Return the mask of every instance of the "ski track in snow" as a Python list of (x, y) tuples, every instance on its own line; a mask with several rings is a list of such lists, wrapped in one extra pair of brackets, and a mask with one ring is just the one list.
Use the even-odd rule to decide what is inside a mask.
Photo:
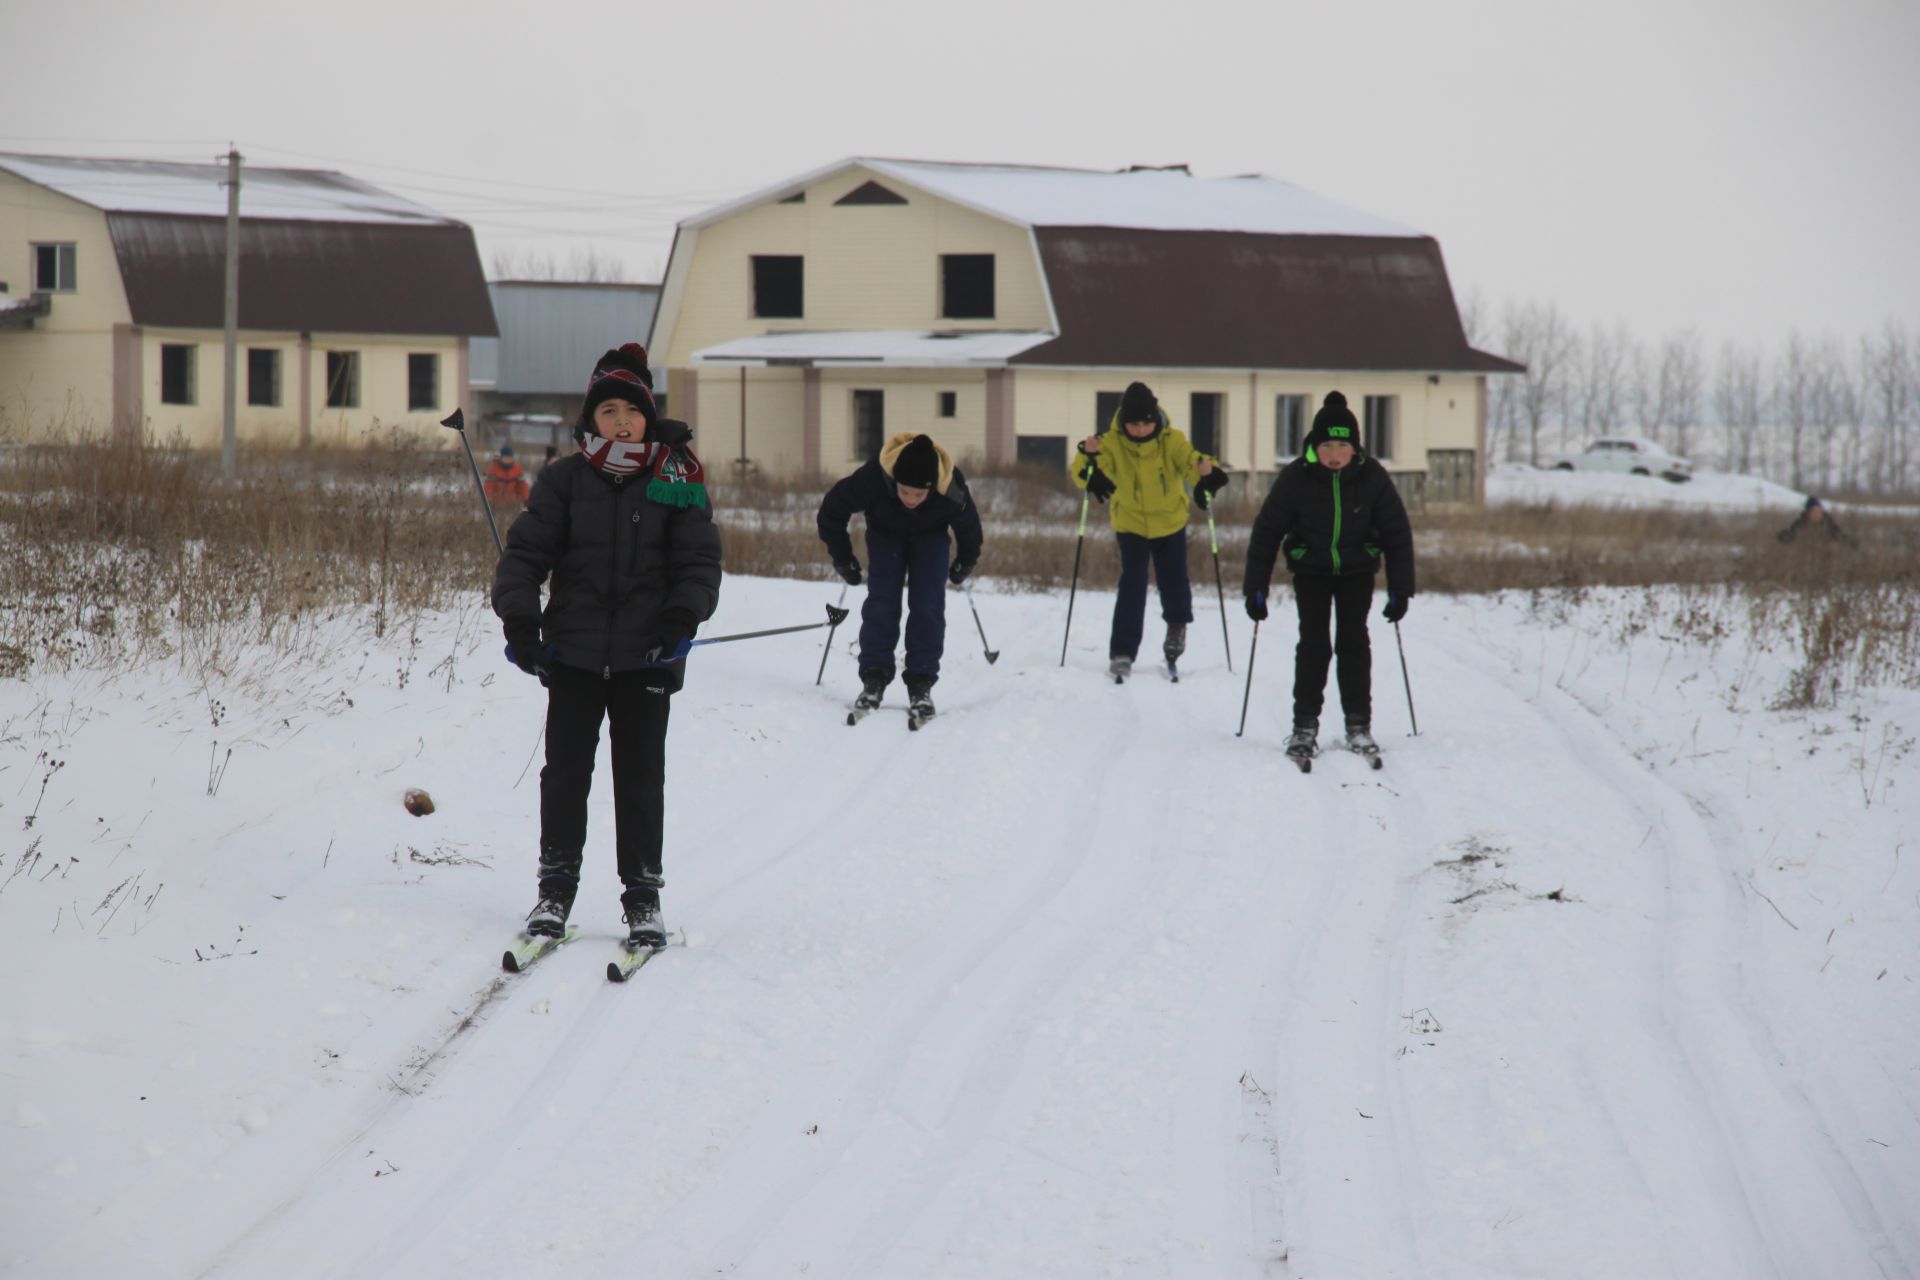
[[(1789, 1061), (1744, 971), (1740, 832), (1656, 767), (1576, 689), (1542, 677), (1556, 665), (1476, 626), (1473, 603), (1430, 605), (1410, 653), (1427, 733), (1404, 737), (1393, 637), (1375, 628), (1375, 721), (1387, 768), (1332, 749), (1304, 777), (1283, 759), (1292, 619), (1276, 612), (1244, 740), (1233, 737), (1245, 667), (1227, 673), (1198, 628), (1182, 681), (1104, 679), (1105, 597), (1090, 593), (1067, 669), (1059, 670), (1058, 599), (984, 596), (1003, 660), (990, 670), (956, 628), (936, 720), (917, 734), (888, 714), (844, 726), (848, 662), (797, 693), (800, 645), (698, 671), (676, 708), (669, 751), (668, 924), (689, 934), (625, 987), (609, 986), (611, 816), (598, 778), (578, 939), (517, 978), (490, 981), (413, 1033), (413, 1048), (353, 1092), (279, 1087), (269, 1100), (285, 1134), (205, 1144), (181, 1187), (136, 1182), (76, 1232), (34, 1242), (20, 1275), (111, 1271), (131, 1238), (165, 1274), (465, 1276), (479, 1272), (892, 1276), (1156, 1274), (1257, 1277), (1553, 1275), (1912, 1276), (1920, 1254), (1902, 1170), (1838, 1138), (1911, 1111), (1912, 1084), (1852, 1061)], [(515, 921), (428, 965), (481, 978)], [(517, 912), (533, 871), (506, 853), (492, 899)], [(731, 589), (810, 604), (819, 587), (755, 581)], [(371, 1029), (432, 1003), (398, 994), (369, 1008)], [(1534, 875), (1577, 876), (1568, 902), (1543, 902)], [(204, 1206), (201, 1178), (228, 1190)]]

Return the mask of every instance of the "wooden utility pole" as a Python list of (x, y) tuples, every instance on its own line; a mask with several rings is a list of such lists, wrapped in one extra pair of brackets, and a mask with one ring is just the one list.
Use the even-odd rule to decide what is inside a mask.
[(235, 473), (237, 461), (237, 344), (239, 280), (239, 228), (241, 155), (231, 146), (226, 158), (228, 163), (228, 201), (225, 231), (224, 360), (222, 471), (228, 477)]

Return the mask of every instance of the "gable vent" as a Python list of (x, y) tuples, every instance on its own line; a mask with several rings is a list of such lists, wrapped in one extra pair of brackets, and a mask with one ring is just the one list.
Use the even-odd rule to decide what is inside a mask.
[(874, 181), (869, 180), (834, 202), (838, 205), (905, 205), (909, 203), (904, 197)]

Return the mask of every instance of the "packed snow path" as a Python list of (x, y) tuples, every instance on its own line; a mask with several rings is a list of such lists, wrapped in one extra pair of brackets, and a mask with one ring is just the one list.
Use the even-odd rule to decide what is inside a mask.
[[(1303, 777), (1283, 760), (1294, 631), (1286, 608), (1263, 628), (1247, 736), (1235, 739), (1250, 625), (1234, 616), (1235, 673), (1222, 665), (1217, 614), (1202, 611), (1177, 687), (1148, 666), (1119, 689), (1103, 677), (1109, 596), (1082, 593), (1067, 668), (1059, 668), (1061, 598), (980, 595), (999, 663), (985, 664), (955, 595), (937, 720), (909, 735), (901, 689), (857, 728), (843, 724), (854, 684), (846, 626), (818, 689), (819, 634), (702, 651), (670, 730), (667, 917), (686, 937), (623, 988), (602, 977), (618, 926), (604, 760), (578, 920), (587, 935), (517, 979), (493, 978), (502, 942), (531, 901), (537, 765), (520, 777), (541, 715), (539, 688), (502, 665), (485, 619), (450, 619), (428, 646), (468, 653), (439, 681), (394, 679), (387, 652), (252, 682), (230, 781), (171, 809), (75, 894), (0, 894), (12, 972), (37, 975), (0, 1018), (0, 1086), (10, 1098), (3, 1267), (11, 1274), (299, 1275), (1326, 1276), (1911, 1276), (1920, 1270), (1916, 873), (1895, 852), (1904, 796), (1861, 791), (1846, 760), (1806, 753), (1772, 712), (1729, 709), (1708, 654), (1657, 675), (1574, 628), (1527, 621), (1516, 604), (1420, 599), (1405, 628), (1423, 734), (1411, 738), (1391, 628), (1375, 620), (1375, 722), (1387, 769), (1332, 749)], [(70, 764), (161, 794), (203, 766), (177, 684), (35, 691), (94, 708), (62, 743)], [(168, 886), (140, 933), (43, 930), (57, 900), (79, 913), (137, 867)], [(732, 579), (714, 632), (777, 624), (815, 612), (826, 587)], [(1794, 882), (1762, 850), (1806, 820), (1875, 863)], [(1874, 949), (1822, 967), (1808, 948), (1847, 914), (1870, 915)], [(201, 965), (189, 947), (244, 919), (244, 945)], [(397, 793), (426, 782), (441, 808), (410, 819)], [(1920, 715), (1906, 694), (1881, 714)]]

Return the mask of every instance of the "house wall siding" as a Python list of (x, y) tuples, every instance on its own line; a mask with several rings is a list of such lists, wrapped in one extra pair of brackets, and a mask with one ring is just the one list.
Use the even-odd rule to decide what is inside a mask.
[(62, 434), (111, 432), (115, 415), (114, 359), (116, 326), (127, 326), (132, 319), (103, 213), (96, 209), (8, 173), (0, 172), (0, 281), (6, 281), (9, 297), (22, 298), (34, 292), (34, 243), (74, 243), (77, 291), (51, 294), (51, 311), (25, 330), (0, 330), (0, 426), (18, 439), (40, 439)]
[[(809, 187), (804, 204), (770, 202), (700, 230), (668, 349), (653, 358), (685, 368), (694, 351), (734, 339), (781, 331), (880, 329), (1045, 330), (1050, 324), (1044, 284), (1027, 230), (910, 189), (857, 166)], [(989, 253), (995, 256), (995, 317), (984, 320), (949, 320), (940, 316), (939, 256), (956, 253)], [(796, 254), (804, 259), (804, 316), (796, 320), (754, 317), (751, 256)], [(835, 205), (837, 199), (869, 180), (882, 182), (910, 200), (907, 205)]]

